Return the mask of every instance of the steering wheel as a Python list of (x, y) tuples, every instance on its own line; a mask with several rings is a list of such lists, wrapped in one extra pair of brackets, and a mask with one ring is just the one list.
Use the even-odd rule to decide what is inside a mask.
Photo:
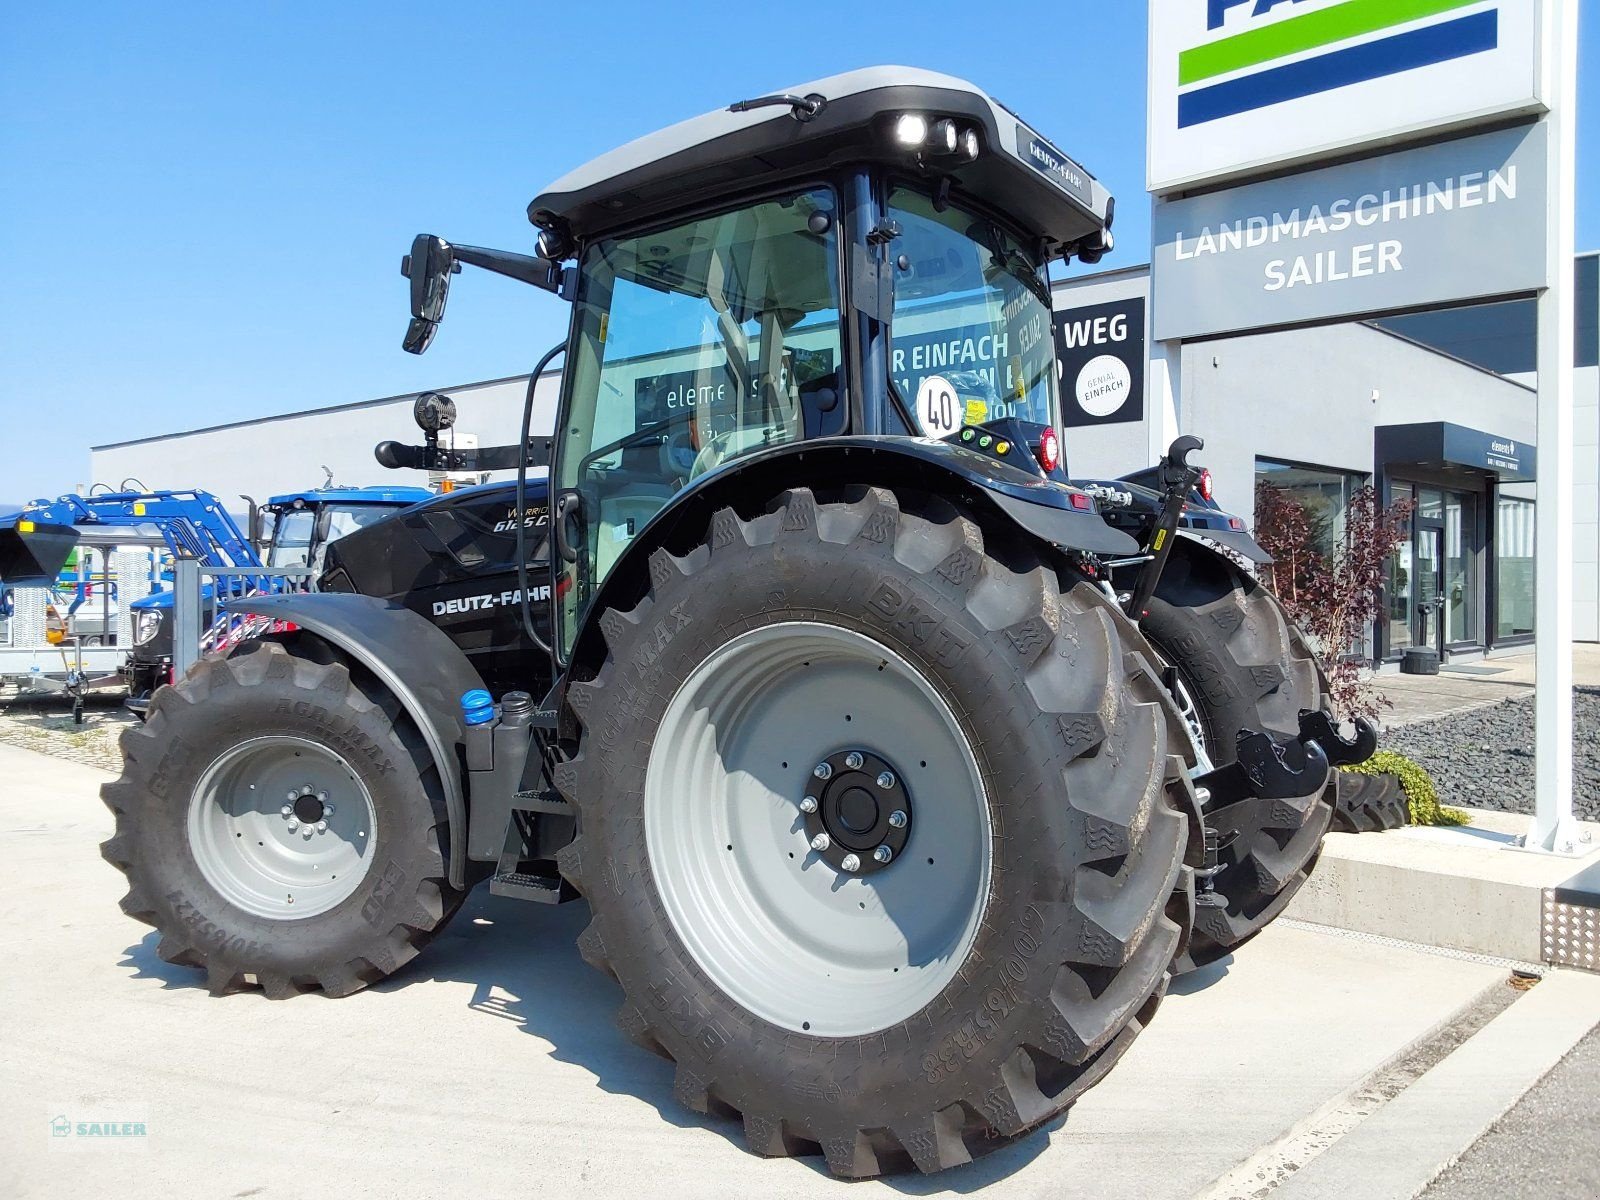
[(670, 438), (675, 425), (684, 427), (685, 433), (692, 419), (692, 413), (685, 416), (673, 416), (644, 425), (621, 437), (592, 450), (579, 462), (578, 470), (580, 479), (588, 474), (597, 460), (632, 446), (648, 444), (651, 438), (656, 438), (658, 446)]

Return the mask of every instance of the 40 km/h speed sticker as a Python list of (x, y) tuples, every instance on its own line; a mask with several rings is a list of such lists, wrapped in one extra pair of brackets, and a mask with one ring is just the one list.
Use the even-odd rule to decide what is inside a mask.
[(941, 375), (930, 375), (923, 379), (918, 388), (916, 403), (917, 418), (924, 434), (934, 438), (943, 438), (955, 433), (961, 428), (965, 415), (965, 409), (952, 384)]

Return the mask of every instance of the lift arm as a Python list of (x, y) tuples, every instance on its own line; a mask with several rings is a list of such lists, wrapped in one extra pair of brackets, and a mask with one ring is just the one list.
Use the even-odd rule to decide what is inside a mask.
[(171, 552), (216, 567), (257, 567), (262, 564), (254, 548), (215, 496), (203, 490), (104, 493), (90, 496), (67, 495), (53, 501), (36, 501), (17, 513), (0, 517), (0, 586), (53, 586), (82, 529), (151, 526), (158, 530)]

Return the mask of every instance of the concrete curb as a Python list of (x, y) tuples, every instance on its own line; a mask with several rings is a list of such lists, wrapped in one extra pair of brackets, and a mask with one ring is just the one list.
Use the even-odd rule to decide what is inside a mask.
[(1302, 1168), (1273, 1193), (1280, 1200), (1409, 1200), (1424, 1190), (1600, 1022), (1600, 977), (1575, 972), (1553, 971), (1535, 988), (1385, 1106)]
[(1600, 826), (1585, 824), (1595, 849), (1580, 859), (1533, 854), (1513, 848), (1514, 838), (1527, 830), (1527, 816), (1468, 809), (1472, 825), (1459, 828), (1409, 828), (1382, 833), (1329, 833), (1316, 871), (1284, 915), (1319, 925), (1384, 936), (1419, 944), (1531, 963), (1545, 962), (1542, 929), (1545, 891), (1561, 887), (1600, 859)]

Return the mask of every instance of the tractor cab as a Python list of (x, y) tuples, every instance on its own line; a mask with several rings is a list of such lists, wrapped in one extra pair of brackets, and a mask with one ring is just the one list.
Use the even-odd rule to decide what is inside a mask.
[[(406, 348), (420, 351), (431, 339), (457, 262), (484, 266), (560, 292), (574, 307), (552, 471), (556, 540), (567, 564), (557, 627), (564, 649), (627, 550), (675, 497), (733, 464), (821, 439), (888, 438), (944, 443), (937, 456), (1048, 506), (1093, 511), (1088, 495), (1071, 496), (1062, 472), (1047, 262), (1073, 256), (1094, 262), (1110, 248), (1114, 201), (1092, 176), (992, 97), (962, 80), (926, 71), (886, 67), (855, 71), (731, 105), (632, 142), (558, 179), (531, 202), (528, 216), (541, 231), (537, 259), (418, 238), (405, 265), (413, 290), (413, 321)], [(1050, 498), (1039, 495), (1040, 476), (1062, 485)]]

